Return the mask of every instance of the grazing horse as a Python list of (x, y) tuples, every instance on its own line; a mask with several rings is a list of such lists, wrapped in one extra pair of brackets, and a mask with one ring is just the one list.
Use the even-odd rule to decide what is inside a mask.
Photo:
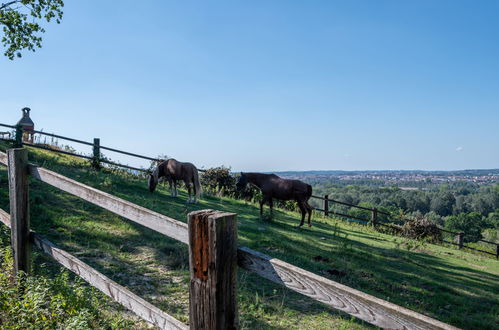
[(261, 190), (263, 197), (262, 201), (260, 201), (260, 214), (263, 215), (263, 204), (268, 201), (272, 215), (273, 207), (273, 198), (280, 200), (295, 200), (300, 208), (301, 214), (301, 222), (299, 226), (300, 228), (304, 223), (305, 216), (308, 212), (308, 226), (311, 227), (311, 222), (312, 207), (307, 203), (312, 194), (312, 187), (304, 182), (297, 180), (283, 179), (274, 174), (252, 173), (242, 173), (236, 185), (237, 191), (240, 191), (245, 188), (248, 183), (250, 183), (256, 186)]
[[(201, 191), (201, 186), (199, 180), (197, 168), (192, 163), (184, 162), (180, 162), (172, 158), (164, 161), (159, 164), (149, 176), (148, 182), (150, 191), (153, 192), (157, 185), (160, 177), (164, 177), (168, 180), (172, 197), (177, 196), (177, 180), (183, 180), (187, 188), (189, 198), (187, 203), (196, 203), (196, 198), (199, 198)], [(191, 199), (191, 183), (193, 184), (194, 192), (194, 197)]]

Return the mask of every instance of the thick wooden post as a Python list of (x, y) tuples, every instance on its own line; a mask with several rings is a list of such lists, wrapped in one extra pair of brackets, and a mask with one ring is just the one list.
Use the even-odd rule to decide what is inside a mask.
[(329, 204), (328, 195), (325, 195), (324, 198), (324, 216), (329, 216)]
[(28, 173), (28, 153), (26, 149), (20, 148), (7, 150), (8, 164), (9, 187), (10, 205), (11, 233), (11, 242), (13, 251), (14, 263), (14, 272), (16, 275), (19, 270), (29, 274), (30, 260), (30, 248), (29, 235), (30, 231), (29, 216)]
[(378, 218), (378, 212), (377, 208), (373, 208), (372, 211), (371, 218), (371, 222), (373, 227), (376, 227)]
[(99, 170), (101, 168), (100, 163), (100, 139), (98, 138), (94, 138), (93, 149), (93, 156), (92, 165), (95, 170)]
[(459, 232), (457, 236), (458, 244), (458, 248), (461, 249), (463, 248), (464, 240), (464, 234), (463, 232)]
[(15, 148), (22, 148), (23, 134), (23, 130), (21, 125), (17, 125), (16, 128), (15, 140), (14, 145)]
[(236, 329), (238, 325), (238, 314), (236, 294), (237, 238), (236, 214), (210, 210), (203, 210), (188, 213), (189, 242), (190, 288), (190, 328), (210, 330), (221, 329)]

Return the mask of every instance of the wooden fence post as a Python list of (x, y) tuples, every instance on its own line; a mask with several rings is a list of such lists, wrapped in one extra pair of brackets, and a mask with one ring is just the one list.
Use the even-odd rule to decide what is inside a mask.
[(371, 222), (373, 227), (376, 227), (378, 218), (378, 212), (377, 208), (373, 208), (372, 211), (371, 218)]
[(463, 232), (459, 232), (457, 236), (458, 244), (458, 248), (461, 249), (463, 248), (464, 240), (464, 234)]
[(329, 204), (328, 195), (325, 195), (324, 198), (324, 216), (329, 216)]
[(95, 170), (99, 170), (101, 168), (100, 163), (100, 139), (98, 138), (94, 138), (93, 147), (93, 156), (92, 165)]
[(23, 134), (23, 130), (21, 125), (16, 125), (16, 129), (14, 145), (15, 148), (22, 148)]
[(496, 259), (499, 259), (499, 244), (496, 244)]
[(27, 149), (19, 148), (7, 149), (10, 205), (11, 233), (11, 242), (13, 251), (14, 263), (14, 275), (21, 271), (28, 273), (30, 272), (30, 247), (29, 236), (30, 232), (29, 215), (29, 197), (28, 174), (28, 154)]
[(237, 237), (236, 214), (210, 210), (203, 210), (188, 213), (189, 244), (190, 286), (190, 328), (210, 330), (219, 329), (236, 329), (238, 325), (238, 313), (236, 295)]

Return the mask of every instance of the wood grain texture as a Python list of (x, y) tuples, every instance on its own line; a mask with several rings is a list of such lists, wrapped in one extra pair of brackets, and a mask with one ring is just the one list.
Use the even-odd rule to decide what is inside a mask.
[(151, 323), (162, 329), (188, 329), (188, 326), (174, 318), (115, 282), (75, 257), (65, 251), (58, 248), (38, 234), (32, 233), (33, 240), (36, 246), (49, 255), (65, 267), (73, 272), (82, 278), (90, 284), (146, 321)]
[[(62, 265), (84, 279), (91, 285), (95, 287), (146, 321), (151, 323), (162, 329), (188, 329), (189, 327), (133, 293), (132, 292), (116, 283), (75, 257), (63, 250), (58, 248), (40, 235), (32, 232), (30, 238), (38, 248), (52, 257)], [(0, 208), (0, 221), (10, 227), (10, 215)]]
[(210, 210), (202, 210), (189, 213), (188, 217), (189, 230), (190, 298), (190, 325), (192, 329), (204, 329), (208, 330), (223, 329), (238, 329), (238, 314), (236, 288), (237, 244), (236, 214)]
[(0, 222), (4, 223), (6, 226), (10, 228), (10, 216), (7, 212), (2, 209), (0, 209)]
[(13, 259), (14, 273), (21, 271), (28, 273), (30, 272), (30, 260), (31, 248), (29, 240), (30, 227), (29, 210), (29, 196), (28, 175), (27, 171), (28, 167), (28, 150), (20, 148), (16, 148), (7, 150), (8, 166), (9, 190), (11, 226), (11, 242), (13, 254)]
[[(187, 224), (137, 205), (68, 178), (52, 171), (32, 165), (30, 165), (29, 170), (31, 175), (36, 178), (51, 185), (110, 211), (158, 232), (187, 244), (188, 238)], [(143, 193), (148, 193), (145, 189)]]
[(7, 156), (6, 153), (0, 152), (0, 163), (1, 163), (6, 166), (8, 166), (7, 160)]
[(383, 300), (304, 270), (282, 261), (241, 246), (238, 250), (238, 265), (276, 283), (286, 286), (292, 290), (307, 296), (379, 327), (390, 329), (458, 329), (447, 324)]

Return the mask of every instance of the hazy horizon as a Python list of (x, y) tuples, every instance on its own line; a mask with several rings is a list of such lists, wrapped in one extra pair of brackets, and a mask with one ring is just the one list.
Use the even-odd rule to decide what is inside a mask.
[[(151, 156), (166, 155), (204, 168), (226, 165), (237, 171), (303, 171), (313, 169), (337, 170), (408, 169), (433, 170), (487, 169), (499, 167), (499, 43), (495, 42), (499, 33), (499, 1), (465, 2), (441, 1), (400, 2), (396, 1), (318, 2), (258, 1), (244, 3), (227, 1), (197, 3), (154, 1), (145, 6), (134, 1), (124, 1), (119, 4), (94, 1), (66, 2), (62, 24), (47, 24), (41, 48), (12, 61), (0, 56), (0, 122), (14, 124), (21, 118), (21, 108), (28, 106), (37, 129), (88, 141), (99, 136), (102, 145)], [(147, 162), (105, 152), (111, 158), (135, 166), (147, 166)], [(76, 146), (77, 150), (91, 153), (90, 148)]]

